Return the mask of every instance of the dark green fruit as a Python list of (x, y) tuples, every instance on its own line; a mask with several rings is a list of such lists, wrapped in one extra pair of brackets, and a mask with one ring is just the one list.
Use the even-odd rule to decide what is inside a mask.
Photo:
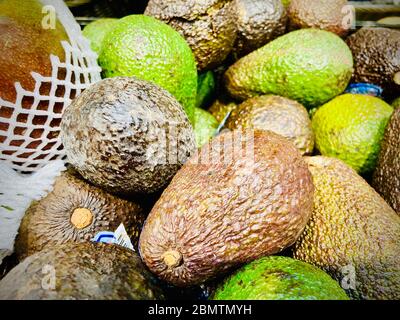
[(324, 270), (340, 283), (350, 297), (357, 299), (400, 299), (400, 217), (379, 195), (375, 190), (352, 169), (340, 160), (321, 156), (306, 158), (315, 185), (314, 208), (312, 216), (303, 233), (293, 248), (293, 257), (312, 264)]
[(335, 280), (323, 271), (307, 263), (286, 257), (278, 256), (273, 256), (269, 257), (264, 257), (250, 263), (241, 268), (223, 282), (217, 289), (212, 297), (213, 300), (347, 300), (349, 299), (344, 291)]
[(381, 145), (381, 149), (376, 169), (374, 173), (372, 184), (374, 187), (392, 207), (400, 215), (400, 108), (397, 108), (393, 113), (385, 132)]
[(142, 259), (153, 273), (162, 279), (177, 286), (189, 286), (202, 283), (235, 267), (263, 256), (276, 253), (293, 244), (302, 231), (308, 220), (312, 210), (313, 200), (313, 185), (310, 174), (300, 153), (287, 139), (268, 131), (242, 131), (237, 130), (219, 135), (203, 146), (199, 152), (188, 161), (176, 175), (153, 208), (146, 221), (140, 237), (139, 246)]
[(114, 231), (122, 223), (130, 236), (133, 244), (136, 245), (145, 217), (143, 210), (138, 204), (124, 200), (108, 194), (100, 189), (90, 185), (67, 172), (56, 179), (52, 191), (40, 201), (33, 203), (27, 211), (22, 221), (16, 242), (15, 249), (20, 260), (46, 247), (64, 243), (69, 241), (78, 242), (90, 241), (99, 231)]
[(10, 271), (0, 282), (0, 300), (114, 300), (150, 300), (163, 298), (163, 292), (154, 284), (155, 280), (145, 268), (138, 255), (134, 252), (121, 246), (88, 242), (86, 243), (69, 243), (46, 249), (27, 258)]
[(194, 0), (150, 0), (144, 14), (152, 16), (167, 23), (181, 34), (186, 40), (192, 49), (197, 61), (197, 66), (199, 70), (211, 69), (221, 64), (232, 50), (236, 37), (235, 14), (233, 0), (204, 0), (200, 1)]
[(183, 109), (174, 97), (166, 91), (149, 82), (130, 77), (117, 77), (103, 80), (93, 85), (74, 100), (64, 113), (61, 125), (61, 137), (69, 162), (86, 179), (96, 185), (112, 193), (122, 194), (151, 193), (162, 189), (196, 148), (193, 130)]

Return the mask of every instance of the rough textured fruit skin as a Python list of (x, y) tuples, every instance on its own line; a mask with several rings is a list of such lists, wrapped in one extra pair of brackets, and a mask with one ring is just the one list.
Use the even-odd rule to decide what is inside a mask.
[(112, 193), (123, 194), (149, 193), (158, 191), (166, 185), (180, 167), (195, 150), (195, 138), (193, 130), (183, 109), (173, 96), (166, 91), (149, 82), (130, 77), (117, 77), (103, 80), (93, 85), (82, 93), (65, 111), (61, 125), (61, 138), (70, 164), (86, 179), (96, 185)]
[(234, 130), (240, 128), (253, 128), (259, 130), (268, 130), (281, 135), (293, 142), (303, 155), (312, 153), (314, 146), (314, 135), (311, 126), (311, 122), (306, 109), (302, 105), (295, 101), (287, 98), (271, 95), (267, 95), (251, 98), (247, 100), (234, 109), (226, 124), (229, 129)]
[(220, 124), (224, 119), (229, 111), (233, 111), (237, 106), (237, 103), (223, 97), (218, 97), (210, 107), (208, 110), (216, 119)]
[[(178, 172), (151, 211), (144, 225), (139, 242), (139, 249), (143, 260), (152, 272), (162, 279), (176, 286), (188, 286), (201, 283), (225, 272), (234, 267), (265, 255), (273, 254), (291, 245), (297, 239), (307, 222), (311, 213), (313, 200), (313, 185), (309, 171), (298, 150), (284, 138), (272, 132), (251, 130), (246, 133), (238, 131), (221, 134), (202, 147)], [(174, 267), (167, 267), (163, 254), (172, 250), (182, 255), (181, 264)], [(253, 141), (253, 150), (242, 146), (250, 146)]]
[(204, 0), (200, 1), (192, 0), (150, 0), (146, 9), (145, 14), (161, 20), (167, 23), (181, 34), (186, 40), (192, 49), (197, 61), (197, 66), (199, 70), (209, 70), (221, 64), (232, 50), (236, 36), (235, 16), (233, 0)]
[(351, 284), (346, 281), (352, 277), (352, 268), (355, 272), (355, 289), (346, 290), (350, 297), (357, 299), (391, 299), (398, 300), (400, 296), (400, 244), (399, 240), (400, 232), (400, 218), (375, 190), (352, 169), (340, 160), (321, 156), (306, 158), (315, 185), (314, 208), (312, 216), (303, 233), (293, 248), (293, 257), (312, 264), (326, 271), (335, 279), (342, 283)]
[(384, 89), (384, 94), (390, 98), (396, 97), (400, 91), (400, 83), (396, 84), (393, 79), (396, 73), (400, 72), (400, 30), (385, 28), (362, 28), (348, 37), (346, 41), (352, 52), (354, 59), (354, 67), (353, 82), (366, 82), (376, 84), (380, 86)]
[[(56, 179), (52, 191), (44, 198), (30, 206), (22, 220), (15, 246), (15, 250), (20, 260), (46, 247), (71, 241), (76, 242), (83, 242), (92, 240), (99, 231), (114, 231), (122, 222), (135, 247), (137, 244), (140, 232), (145, 219), (145, 215), (140, 205), (110, 195), (100, 189), (90, 185), (76, 177), (72, 173), (66, 172)], [(90, 210), (93, 216), (92, 224), (83, 229), (77, 229), (71, 222), (71, 216), (76, 208), (84, 208)]]
[(150, 81), (167, 90), (182, 104), (191, 121), (193, 117), (193, 110), (196, 101), (197, 79), (196, 63), (191, 49), (181, 35), (168, 25), (151, 17), (140, 15), (131, 15), (119, 20), (117, 26), (107, 34), (103, 42), (103, 48), (98, 60), (105, 77), (126, 76), (134, 76), (140, 79)]
[(82, 33), (86, 38), (90, 40), (92, 50), (98, 54), (101, 52), (102, 47), (102, 43), (107, 33), (111, 31), (118, 23), (118, 19), (114, 18), (102, 18), (92, 22), (87, 25), (83, 28)]
[(338, 36), (326, 31), (314, 29), (302, 29), (285, 34), (239, 60), (228, 69), (224, 76), (225, 85), (229, 93), (235, 98), (243, 100), (258, 95), (270, 93), (290, 98), (299, 102), (308, 108), (320, 105), (344, 91), (351, 77), (353, 64), (351, 52), (345, 43)]
[(196, 107), (195, 112), (195, 118), (194, 129), (196, 140), (197, 147), (200, 147), (209, 141), (215, 134), (219, 124), (217, 120), (207, 111)]
[(356, 94), (344, 94), (335, 98), (319, 108), (312, 118), (312, 125), (315, 135), (316, 146), (322, 155), (334, 157), (341, 159), (361, 174), (366, 174), (372, 172), (375, 168), (380, 149), (380, 144), (384, 134), (385, 129), (393, 111), (393, 108), (382, 100), (378, 98), (366, 95)]
[[(155, 284), (155, 280), (142, 263), (139, 256), (134, 252), (126, 248), (116, 245), (86, 242), (84, 243), (69, 243), (46, 249), (27, 258), (13, 269), (0, 281), (0, 299), (11, 300), (74, 300), (92, 299), (105, 300), (146, 300), (163, 299), (163, 294)], [(42, 286), (44, 275), (52, 275), (46, 266), (54, 267), (55, 275), (55, 290), (50, 290)]]
[(286, 26), (287, 18), (286, 11), (280, 0), (234, 0), (235, 8), (235, 19), (237, 31), (237, 38), (234, 47), (234, 54), (236, 58), (243, 56), (255, 50), (281, 35), (286, 31)]
[(344, 291), (335, 280), (323, 271), (307, 263), (287, 257), (279, 256), (270, 256), (261, 258), (250, 263), (241, 268), (222, 282), (211, 298), (213, 300), (347, 300), (349, 299)]
[(373, 176), (372, 185), (392, 207), (400, 215), (400, 108), (397, 108), (392, 115), (385, 132), (381, 145), (381, 149), (376, 169)]
[(332, 32), (342, 37), (346, 36), (352, 24), (351, 21), (346, 21), (346, 17), (350, 11), (345, 9), (348, 4), (348, 0), (293, 0), (288, 7), (289, 25), (290, 29), (316, 28)]

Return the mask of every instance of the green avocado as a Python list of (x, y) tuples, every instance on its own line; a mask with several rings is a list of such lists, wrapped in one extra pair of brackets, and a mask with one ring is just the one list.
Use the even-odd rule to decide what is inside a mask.
[(196, 102), (196, 107), (199, 108), (207, 108), (212, 100), (215, 93), (216, 87), (216, 80), (213, 72), (211, 71), (201, 73), (198, 77), (198, 82)]
[(102, 50), (99, 57), (99, 63), (103, 70), (103, 74), (106, 78), (120, 76), (134, 76), (140, 79), (150, 81), (170, 92), (184, 108), (190, 120), (193, 121), (193, 109), (196, 103), (197, 81), (197, 73), (196, 64), (193, 53), (183, 37), (176, 31), (166, 24), (152, 17), (141, 15), (132, 15), (121, 19), (115, 27), (104, 38)]
[(210, 299), (215, 300), (347, 300), (349, 299), (345, 292), (336, 281), (331, 278), (327, 273), (307, 263), (287, 257), (279, 256), (270, 256), (261, 258), (250, 263), (241, 268), (225, 280), (216, 290)]
[(391, 104), (394, 109), (396, 109), (400, 107), (400, 97), (396, 98), (392, 103), (393, 104)]
[(342, 39), (331, 32), (315, 29), (303, 29), (291, 32), (276, 39), (239, 60), (228, 69), (224, 76), (225, 85), (229, 93), (235, 98), (243, 100), (258, 95), (270, 93), (296, 100), (309, 108), (321, 105), (344, 91), (348, 84), (353, 70), (353, 61), (351, 51)]
[(199, 108), (195, 108), (194, 115), (194, 127), (193, 125), (196, 141), (197, 147), (200, 147), (209, 141), (215, 134), (219, 124), (215, 117), (205, 110)]
[(335, 98), (319, 108), (312, 117), (312, 126), (315, 134), (316, 148), (324, 155), (339, 158), (352, 167), (361, 174), (367, 174), (372, 172), (375, 168), (380, 149), (381, 142), (387, 124), (393, 111), (392, 107), (382, 100), (376, 97), (358, 94), (344, 94)]
[(82, 33), (86, 38), (90, 40), (91, 47), (93, 51), (94, 51), (98, 54), (100, 54), (102, 48), (102, 44), (105, 37), (107, 33), (111, 31), (116, 25), (119, 19), (111, 18), (103, 18), (96, 21), (94, 21), (85, 26)]

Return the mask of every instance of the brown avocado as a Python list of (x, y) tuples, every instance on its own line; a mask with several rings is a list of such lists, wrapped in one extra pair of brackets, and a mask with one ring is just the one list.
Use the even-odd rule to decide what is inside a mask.
[(400, 218), (373, 188), (351, 168), (338, 159), (321, 156), (305, 158), (309, 166), (315, 186), (314, 207), (312, 215), (303, 233), (293, 247), (293, 257), (312, 264), (324, 270), (340, 283), (350, 297), (354, 299), (391, 299), (398, 300), (400, 296)]
[(400, 91), (400, 30), (385, 28), (369, 28), (365, 27), (348, 37), (346, 41), (352, 52), (354, 60), (354, 65), (353, 82), (363, 82), (372, 83), (381, 86), (384, 90), (383, 94), (390, 100), (396, 97)]
[(234, 56), (238, 58), (255, 50), (284, 33), (286, 29), (287, 16), (286, 11), (280, 0), (234, 0), (235, 6), (235, 18), (237, 30), (237, 37), (233, 52)]
[(128, 195), (133, 194), (153, 193), (162, 189), (186, 160), (196, 149), (194, 132), (182, 107), (173, 96), (163, 89), (149, 82), (132, 77), (115, 77), (100, 81), (83, 92), (65, 111), (61, 125), (61, 138), (70, 164), (86, 179), (92, 183), (112, 193)]
[(290, 30), (306, 28), (315, 28), (330, 31), (342, 37), (346, 36), (352, 25), (353, 19), (352, 11), (347, 10), (348, 0), (292, 0), (288, 6), (289, 26)]
[(144, 14), (154, 17), (167, 23), (181, 34), (186, 40), (192, 49), (196, 58), (199, 70), (209, 70), (221, 64), (232, 50), (236, 37), (236, 32), (234, 8), (233, 0), (204, 0), (200, 1), (192, 0), (150, 0)]
[(230, 269), (259, 257), (276, 253), (293, 244), (304, 228), (312, 211), (314, 186), (307, 166), (298, 150), (286, 139), (270, 131), (238, 130), (221, 134), (202, 147), (198, 154), (194, 155), (178, 172), (153, 208), (146, 221), (139, 240), (139, 249), (143, 260), (152, 272), (162, 279), (176, 286), (187, 286), (199, 284), (216, 276), (220, 276)]
[(66, 172), (56, 179), (52, 191), (45, 197), (39, 201), (31, 204), (22, 221), (16, 243), (15, 248), (18, 258), (22, 259), (48, 246), (52, 246), (70, 241), (77, 242), (91, 241), (99, 231), (114, 231), (122, 223), (131, 237), (132, 243), (136, 246), (145, 217), (143, 210), (138, 204), (121, 199), (109, 194), (98, 188), (90, 185), (81, 180), (71, 173)]
[(384, 137), (381, 144), (381, 149), (377, 166), (373, 176), (372, 185), (392, 207), (400, 216), (400, 108), (397, 108), (392, 115), (388, 125), (387, 125)]
[(144, 300), (163, 299), (163, 292), (155, 285), (156, 281), (142, 263), (139, 256), (132, 250), (116, 245), (86, 242), (88, 243), (68, 243), (43, 250), (27, 258), (10, 271), (0, 282), (0, 300), (119, 300)]
[(237, 107), (233, 111), (226, 124), (227, 128), (234, 130), (240, 128), (253, 128), (259, 130), (269, 130), (283, 136), (291, 141), (299, 149), (302, 154), (311, 154), (314, 148), (314, 135), (311, 126), (311, 121), (304, 106), (294, 100), (274, 95), (266, 95), (248, 99)]

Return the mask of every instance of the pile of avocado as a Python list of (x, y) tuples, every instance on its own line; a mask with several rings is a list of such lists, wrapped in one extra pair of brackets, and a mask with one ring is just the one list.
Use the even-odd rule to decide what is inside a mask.
[[(174, 0), (150, 0), (145, 13), (117, 19), (102, 19), (86, 26), (83, 31), (97, 55), (103, 78), (74, 99), (63, 115), (60, 138), (64, 147), (68, 169), (57, 178), (51, 191), (40, 200), (32, 203), (22, 221), (15, 247), (15, 265), (0, 281), (0, 299), (140, 299), (297, 300), (400, 299), (400, 30), (366, 27), (356, 31), (343, 24), (345, 0), (262, 0), (212, 0), (196, 1)], [(113, 232), (122, 223), (132, 245), (98, 243), (97, 235), (103, 231)], [(43, 285), (43, 267), (58, 274)]]

